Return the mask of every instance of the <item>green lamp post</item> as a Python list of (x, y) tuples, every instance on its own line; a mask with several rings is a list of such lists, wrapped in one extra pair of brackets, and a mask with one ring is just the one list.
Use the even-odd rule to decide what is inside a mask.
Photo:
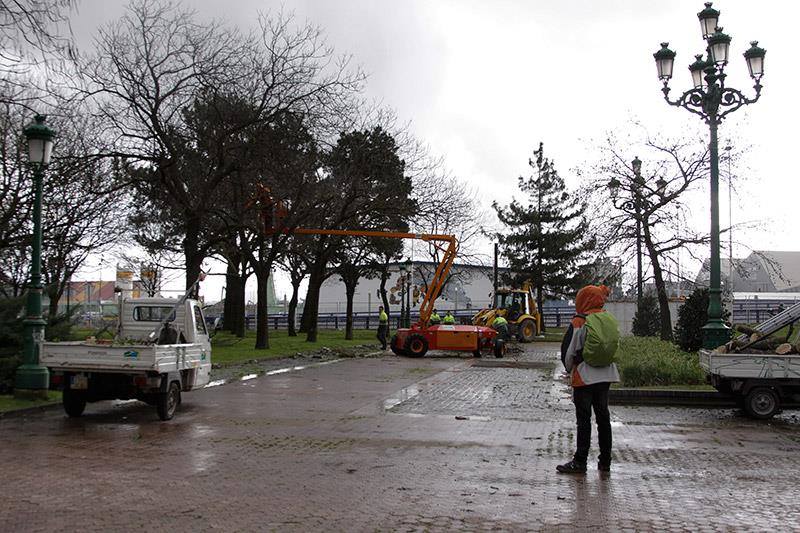
[(47, 368), (39, 365), (39, 346), (44, 338), (44, 327), (46, 323), (42, 316), (42, 294), (43, 288), (41, 276), (42, 236), (41, 220), (42, 216), (42, 191), (44, 170), (49, 163), (51, 157), (55, 132), (45, 124), (46, 116), (37, 115), (33, 123), (24, 129), (24, 134), (28, 142), (29, 159), (33, 172), (34, 200), (33, 223), (33, 235), (30, 282), (27, 287), (26, 313), (23, 323), (23, 362), (16, 370), (14, 396), (31, 398), (46, 397), (49, 384), (49, 374)]
[(750, 99), (737, 89), (726, 87), (724, 69), (728, 62), (728, 55), (731, 39), (718, 25), (720, 11), (712, 8), (712, 2), (707, 2), (704, 9), (698, 13), (702, 36), (706, 43), (706, 57), (698, 55), (689, 67), (694, 88), (685, 92), (676, 100), (670, 100), (669, 95), (675, 52), (668, 48), (668, 43), (661, 43), (661, 49), (654, 54), (659, 79), (663, 82), (662, 92), (668, 104), (683, 108), (703, 118), (709, 126), (711, 228), (709, 268), (710, 272), (708, 321), (704, 327), (704, 348), (713, 349), (730, 340), (731, 330), (722, 319), (720, 259), (719, 200), (719, 163), (717, 130), (724, 117), (745, 105), (753, 104), (759, 99), (762, 86), (760, 81), (764, 73), (765, 50), (758, 47), (756, 41), (751, 42), (751, 47), (744, 54), (750, 75), (754, 82), (755, 97)]
[(409, 328), (411, 323), (410, 319), (411, 315), (412, 285), (413, 268), (411, 259), (409, 257), (405, 263), (406, 270), (407, 274), (406, 281), (406, 299), (405, 310), (406, 314), (404, 320), (404, 327)]

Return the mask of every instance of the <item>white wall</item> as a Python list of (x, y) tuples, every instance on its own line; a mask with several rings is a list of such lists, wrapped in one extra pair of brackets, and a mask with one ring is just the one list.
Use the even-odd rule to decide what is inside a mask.
[[(480, 309), (490, 304), (492, 288), (491, 268), (466, 267), (457, 265), (453, 267), (454, 275), (445, 287), (443, 294), (436, 300), (436, 307), (439, 311), (450, 309)], [(321, 287), (319, 313), (346, 312), (345, 288), (339, 277), (335, 275), (326, 280)], [(379, 293), (380, 278), (368, 279), (362, 278), (357, 287), (354, 297), (354, 312), (377, 312), (377, 306), (381, 305)], [(399, 272), (392, 272), (386, 285), (387, 293), (389, 293), (391, 313), (400, 312), (400, 291), (398, 285)], [(412, 309), (418, 309), (424, 295), (424, 285), (419, 281), (418, 272), (415, 282), (418, 292), (417, 302), (412, 305)], [(415, 269), (432, 267), (416, 265)], [(426, 278), (431, 278), (430, 274), (426, 272)], [(396, 303), (391, 302), (393, 295)]]
[[(604, 308), (615, 316), (619, 323), (620, 329), (620, 333), (624, 335), (630, 335), (632, 332), (632, 321), (636, 311), (636, 301), (620, 301), (618, 302), (607, 302)], [(673, 329), (677, 320), (678, 309), (683, 302), (677, 301), (670, 301), (669, 304), (671, 318)]]

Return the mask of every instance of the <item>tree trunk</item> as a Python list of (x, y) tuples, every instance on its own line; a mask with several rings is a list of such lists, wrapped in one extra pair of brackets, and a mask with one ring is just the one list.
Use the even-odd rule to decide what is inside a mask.
[(541, 286), (537, 286), (536, 291), (537, 309), (540, 314), (541, 318), (540, 323), (541, 321), (541, 333), (544, 333), (546, 330), (545, 322), (543, 312), (543, 291)]
[(348, 280), (351, 282), (345, 282), (346, 294), (346, 317), (345, 340), (353, 340), (353, 305), (354, 295), (358, 281), (357, 276), (355, 280)]
[(307, 337), (307, 342), (317, 342), (318, 311), (321, 286), (325, 279), (324, 272), (324, 264), (321, 269), (316, 268), (311, 271), (309, 282), (309, 286), (304, 308), (304, 318)]
[(659, 255), (653, 243), (649, 225), (645, 219), (642, 226), (645, 243), (653, 269), (654, 281), (656, 288), (659, 303), (660, 321), (660, 336), (661, 340), (668, 341), (672, 340), (672, 330), (671, 317), (668, 298), (659, 259)]
[[(379, 294), (385, 311), (387, 315), (390, 315), (390, 310), (388, 296), (386, 288), (386, 284), (389, 278), (388, 263), (384, 264), (384, 268), (381, 272), (381, 276), (379, 290)], [(368, 311), (372, 314), (372, 308)]]
[(44, 289), (49, 299), (48, 306), (48, 314), (47, 318), (49, 322), (52, 322), (58, 314), (58, 306), (59, 300), (63, 291), (58, 291), (58, 283), (54, 283)]
[(223, 309), (223, 325), (225, 330), (235, 333), (236, 329), (236, 311), (234, 307), (234, 295), (240, 280), (239, 273), (239, 266), (235, 259), (229, 257), (226, 269), (226, 291)]
[[(249, 276), (242, 273), (238, 278), (235, 289), (231, 295), (232, 299), (232, 305), (234, 313), (234, 328), (233, 333), (240, 338), (244, 338), (246, 330), (246, 295), (246, 283)], [(246, 269), (246, 264), (243, 263), (243, 270)]]
[(268, 313), (268, 287), (270, 271), (259, 264), (255, 269), (257, 280), (257, 311), (256, 338), (255, 349), (269, 349)]
[(183, 245), (185, 261), (186, 278), (185, 285), (186, 289), (189, 289), (193, 283), (197, 280), (201, 271), (202, 263), (206, 256), (199, 248), (201, 223), (200, 218), (195, 215), (190, 215), (186, 217), (185, 228), (185, 237), (183, 241)]
[(297, 336), (297, 332), (295, 326), (295, 318), (297, 306), (298, 304), (299, 288), (302, 278), (298, 281), (292, 279), (292, 295), (288, 305), (288, 335), (292, 337)]

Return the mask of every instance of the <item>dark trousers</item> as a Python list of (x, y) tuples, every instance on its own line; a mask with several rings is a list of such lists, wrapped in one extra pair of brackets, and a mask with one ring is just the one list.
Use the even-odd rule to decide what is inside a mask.
[(377, 337), (380, 342), (384, 351), (387, 347), (388, 324), (379, 324), (377, 331)]
[(575, 462), (586, 465), (591, 441), (591, 415), (593, 409), (597, 426), (600, 451), (599, 462), (610, 464), (611, 459), (612, 433), (610, 422), (610, 415), (608, 407), (608, 399), (610, 383), (598, 383), (590, 385), (573, 388), (573, 398), (576, 409), (577, 427), (577, 446), (574, 458)]

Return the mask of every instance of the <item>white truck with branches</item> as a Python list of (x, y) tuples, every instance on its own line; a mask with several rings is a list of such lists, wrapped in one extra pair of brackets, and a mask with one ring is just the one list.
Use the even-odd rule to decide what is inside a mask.
[(136, 399), (155, 406), (161, 420), (170, 420), (181, 401), (181, 392), (200, 388), (208, 383), (211, 366), (211, 351), (210, 340), (201, 307), (197, 301), (185, 296), (177, 300), (166, 298), (120, 298), (116, 334), (113, 340), (98, 340), (91, 337), (84, 341), (70, 342), (43, 342), (40, 347), (40, 363), (51, 371), (51, 388), (62, 388), (64, 409), (69, 416), (78, 418), (83, 412), (87, 403), (111, 399)]
[(747, 328), (750, 334), (739, 335), (725, 345), (713, 350), (699, 350), (699, 362), (709, 381), (718, 391), (733, 396), (750, 416), (761, 419), (771, 418), (785, 405), (800, 403), (800, 342), (788, 343), (789, 334), (783, 342), (779, 340), (769, 344), (769, 338), (800, 320), (800, 304), (796, 304), (752, 328)]

